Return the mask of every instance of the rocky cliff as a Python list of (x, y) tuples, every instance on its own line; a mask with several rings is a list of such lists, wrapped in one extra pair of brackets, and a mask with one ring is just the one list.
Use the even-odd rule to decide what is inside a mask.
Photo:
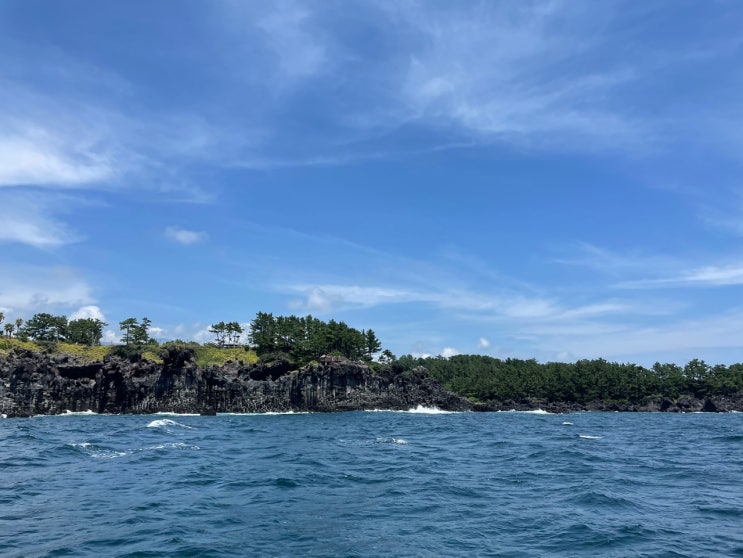
[(472, 407), (468, 402), (444, 390), (429, 378), (425, 368), (403, 373), (386, 370), (375, 372), (362, 363), (348, 361), (309, 366), (298, 371), (290, 371), (286, 363), (247, 365), (235, 362), (201, 369), (193, 362), (191, 353), (185, 349), (169, 349), (162, 364), (136, 358), (127, 360), (108, 356), (103, 362), (87, 363), (70, 356), (15, 350), (0, 356), (0, 414), (16, 417), (90, 410), (99, 413), (139, 413), (172, 412), (181, 413), (315, 411), (336, 411), (374, 409), (407, 410), (422, 405), (448, 410), (467, 410)]

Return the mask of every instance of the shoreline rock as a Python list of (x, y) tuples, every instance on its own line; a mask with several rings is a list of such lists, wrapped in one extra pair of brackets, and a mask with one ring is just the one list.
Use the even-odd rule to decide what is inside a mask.
[(587, 411), (622, 412), (743, 412), (743, 393), (699, 399), (685, 396), (674, 399), (651, 397), (638, 404), (598, 401), (583, 404), (532, 399), (474, 404), (444, 389), (421, 367), (403, 373), (389, 368), (374, 372), (366, 363), (347, 361), (314, 364), (294, 372), (284, 361), (249, 365), (232, 361), (203, 369), (198, 367), (187, 349), (170, 348), (160, 364), (138, 358), (106, 357), (103, 362), (84, 362), (71, 355), (54, 355), (24, 350), (13, 350), (7, 355), (0, 355), (0, 416), (10, 418), (92, 411), (101, 414), (146, 414), (165, 412), (211, 415), (218, 413), (307, 412), (328, 412), (362, 410), (410, 410), (419, 406), (432, 407), (447, 411), (545, 411), (551, 413), (565, 413)]
[(348, 361), (314, 365), (293, 372), (283, 363), (248, 365), (238, 362), (228, 362), (221, 366), (197, 367), (186, 349), (170, 349), (160, 364), (138, 358), (126, 359), (107, 357), (103, 362), (87, 363), (68, 355), (51, 355), (29, 351), (12, 351), (7, 355), (0, 355), (0, 414), (11, 418), (91, 411), (102, 414), (147, 414), (159, 412), (214, 414), (221, 412), (245, 413), (276, 412), (326, 412), (375, 409), (408, 410), (420, 405), (451, 411), (469, 411), (474, 405), (447, 391), (429, 377), (425, 369), (420, 368), (411, 372), (397, 373), (391, 370), (374, 371), (364, 363)]

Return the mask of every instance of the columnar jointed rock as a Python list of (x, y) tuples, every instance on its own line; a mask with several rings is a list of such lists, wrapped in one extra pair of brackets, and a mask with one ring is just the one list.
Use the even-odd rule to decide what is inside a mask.
[(85, 363), (68, 356), (54, 356), (28, 351), (13, 351), (7, 356), (0, 356), (0, 412), (10, 417), (92, 410), (99, 413), (203, 412), (334, 411), (370, 409), (393, 409), (406, 410), (421, 405), (450, 410), (466, 410), (472, 408), (468, 402), (444, 390), (429, 378), (424, 368), (401, 374), (388, 369), (376, 373), (363, 363), (343, 362), (311, 366), (293, 373), (280, 363), (272, 365), (246, 365), (234, 362), (202, 369), (193, 362), (188, 350), (170, 349), (161, 364), (139, 359), (106, 358), (102, 363)]

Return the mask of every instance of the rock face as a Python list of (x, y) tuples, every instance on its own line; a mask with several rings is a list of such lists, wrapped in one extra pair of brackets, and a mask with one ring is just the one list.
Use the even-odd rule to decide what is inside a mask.
[(661, 398), (649, 398), (644, 402), (636, 404), (601, 401), (593, 401), (585, 404), (528, 399), (517, 401), (506, 401), (474, 406), (473, 411), (496, 411), (517, 410), (524, 411), (540, 409), (552, 413), (565, 413), (585, 411), (608, 412), (673, 412), (677, 413), (694, 412), (743, 412), (743, 391), (732, 395), (698, 398), (683, 396), (677, 399)]
[(13, 351), (7, 356), (0, 355), (0, 414), (15, 417), (91, 410), (98, 413), (143, 413), (166, 412), (211, 414), (221, 412), (339, 411), (373, 409), (407, 410), (420, 405), (458, 411), (472, 409), (471, 403), (443, 389), (421, 368), (405, 373), (396, 373), (391, 370), (373, 372), (366, 364), (348, 361), (311, 366), (291, 373), (283, 363), (250, 365), (233, 362), (201, 369), (193, 362), (191, 353), (184, 349), (170, 349), (161, 364), (139, 359), (130, 360), (108, 357), (101, 363), (85, 363), (73, 357), (52, 355), (28, 351)]

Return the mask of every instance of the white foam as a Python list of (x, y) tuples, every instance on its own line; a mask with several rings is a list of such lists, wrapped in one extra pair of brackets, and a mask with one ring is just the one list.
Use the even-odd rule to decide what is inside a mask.
[(185, 417), (192, 416), (200, 416), (200, 414), (198, 413), (185, 413), (165, 412), (156, 412), (155, 415), (162, 416), (187, 416)]
[(141, 450), (132, 450), (135, 451), (155, 450), (168, 449), (185, 449), (198, 450), (201, 448), (196, 445), (188, 444), (181, 442), (175, 442), (173, 443), (168, 443), (155, 445), (146, 447)]
[(453, 412), (451, 411), (442, 410), (437, 407), (426, 407), (419, 404), (415, 409), (411, 409), (407, 412), (415, 414), (450, 414)]
[(564, 426), (572, 426), (575, 424), (572, 422), (566, 421), (561, 424)]
[(175, 426), (188, 429), (194, 429), (192, 427), (182, 424), (170, 419), (158, 419), (150, 422), (147, 426), (149, 428), (166, 428), (170, 426)]
[(77, 416), (96, 415), (98, 414), (89, 409), (89, 410), (85, 411), (73, 412), (74, 411), (66, 410), (63, 414), (62, 412), (61, 416)]
[(377, 444), (385, 444), (402, 445), (406, 445), (409, 443), (405, 440), (400, 438), (393, 438), (395, 437), (387, 438), (383, 437), (379, 437), (375, 440)]
[(110, 449), (96, 448), (95, 445), (88, 442), (83, 442), (79, 443), (71, 443), (70, 446), (77, 448), (81, 448), (85, 453), (91, 457), (96, 458), (111, 459), (126, 456), (130, 452), (113, 450)]
[(5, 414), (0, 414), (0, 418), (5, 419), (7, 418), (7, 415)]
[(603, 438), (602, 436), (586, 435), (579, 435), (579, 438), (593, 440), (598, 440)]

